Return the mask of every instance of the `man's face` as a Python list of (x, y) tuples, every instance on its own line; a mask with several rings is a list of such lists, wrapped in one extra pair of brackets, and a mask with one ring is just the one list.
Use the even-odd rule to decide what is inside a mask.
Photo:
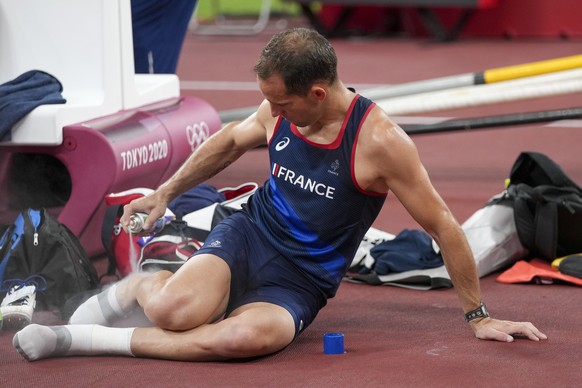
[(300, 96), (292, 94), (287, 94), (286, 88), (282, 79), (279, 75), (273, 75), (266, 79), (258, 79), (259, 87), (264, 97), (269, 101), (271, 109), (271, 113), (273, 117), (281, 116), (298, 127), (304, 127), (313, 123), (318, 118), (317, 109), (319, 105), (317, 100), (310, 98), (310, 93), (305, 96)]

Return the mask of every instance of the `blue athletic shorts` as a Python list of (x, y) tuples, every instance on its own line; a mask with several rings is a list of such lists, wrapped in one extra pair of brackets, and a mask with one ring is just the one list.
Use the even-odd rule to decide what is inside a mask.
[(255, 302), (268, 302), (285, 308), (292, 316), (295, 322), (295, 337), (312, 322), (320, 310), (327, 302), (327, 298), (290, 259), (284, 257), (270, 245), (257, 228), (247, 214), (241, 211), (229, 216), (214, 227), (203, 246), (195, 255), (202, 254), (211, 254), (221, 257), (229, 266), (231, 270), (231, 284), (230, 297), (226, 313), (226, 317), (238, 307)]

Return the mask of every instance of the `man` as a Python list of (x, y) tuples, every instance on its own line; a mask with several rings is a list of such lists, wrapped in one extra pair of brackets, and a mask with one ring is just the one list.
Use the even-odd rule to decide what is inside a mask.
[(196, 6), (197, 0), (131, 0), (132, 31), (134, 62), (135, 73), (175, 73), (185, 36), (188, 30), (188, 26)]
[[(510, 342), (516, 334), (537, 341), (547, 337), (530, 323), (517, 323), (490, 318), (482, 304), (475, 263), (461, 228), (431, 184), (412, 141), (379, 107), (344, 86), (337, 76), (335, 52), (327, 40), (312, 30), (299, 28), (278, 33), (265, 47), (255, 67), (259, 86), (265, 99), (256, 112), (244, 121), (229, 124), (203, 144), (174, 175), (151, 195), (134, 201), (125, 207), (122, 222), (127, 227), (130, 214), (140, 211), (149, 213), (146, 229), (163, 213), (169, 202), (184, 191), (221, 171), (247, 151), (268, 142), (272, 176), (249, 200), (245, 209), (228, 218), (215, 227), (202, 248), (174, 274), (166, 271), (134, 274), (81, 305), (71, 318), (70, 325), (51, 327), (31, 325), (14, 335), (14, 346), (28, 360), (75, 354), (111, 354), (193, 361), (252, 357), (269, 354), (285, 348), (309, 325), (329, 298), (333, 297), (363, 237), (380, 210), (389, 189), (395, 194), (414, 218), (437, 241), (469, 324), (478, 338)], [(106, 327), (138, 305), (154, 327), (122, 328)]]

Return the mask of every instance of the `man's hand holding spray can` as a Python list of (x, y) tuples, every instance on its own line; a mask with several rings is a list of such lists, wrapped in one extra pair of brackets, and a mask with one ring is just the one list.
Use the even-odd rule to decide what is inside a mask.
[(164, 226), (170, 222), (170, 218), (165, 216), (157, 219), (151, 229), (146, 231), (144, 230), (144, 226), (148, 216), (148, 213), (135, 213), (131, 215), (129, 220), (129, 224), (127, 228), (129, 233), (136, 235), (145, 232), (150, 235), (153, 235), (161, 231), (164, 227)]

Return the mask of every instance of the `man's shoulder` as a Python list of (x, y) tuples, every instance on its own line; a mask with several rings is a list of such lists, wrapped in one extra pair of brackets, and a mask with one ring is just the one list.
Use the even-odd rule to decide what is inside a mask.
[(388, 155), (396, 155), (400, 152), (406, 152), (411, 150), (414, 146), (413, 142), (403, 129), (379, 107), (374, 107), (369, 113), (361, 127), (358, 139), (358, 149), (362, 152), (361, 155), (374, 160), (380, 160)]
[(360, 136), (364, 136), (364, 139), (371, 137), (374, 138), (381, 137), (375, 141), (390, 141), (395, 136), (400, 136), (403, 132), (401, 128), (397, 125), (395, 121), (388, 116), (384, 110), (377, 106), (374, 106), (370, 111), (362, 124)]

